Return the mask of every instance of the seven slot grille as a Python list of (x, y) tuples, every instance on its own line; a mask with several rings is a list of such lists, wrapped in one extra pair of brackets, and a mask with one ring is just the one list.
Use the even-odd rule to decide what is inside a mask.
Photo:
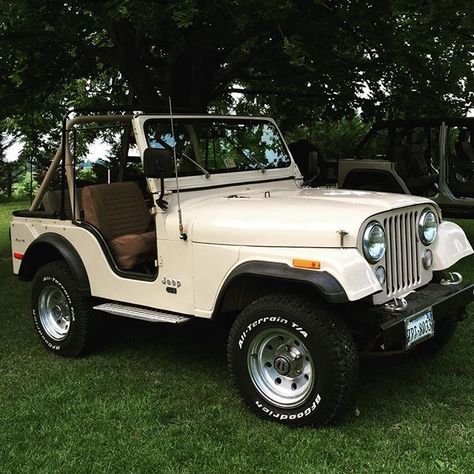
[(392, 296), (416, 286), (421, 282), (421, 272), (419, 254), (417, 229), (420, 210), (411, 210), (389, 216), (383, 219), (383, 224), (386, 235), (386, 253), (385, 257), (387, 273), (386, 278), (385, 289), (388, 296)]

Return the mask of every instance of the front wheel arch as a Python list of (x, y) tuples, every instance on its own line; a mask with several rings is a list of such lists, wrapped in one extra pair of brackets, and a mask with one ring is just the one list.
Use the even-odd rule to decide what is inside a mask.
[(313, 298), (318, 298), (327, 303), (334, 304), (347, 303), (349, 300), (343, 287), (332, 275), (324, 271), (318, 271), (298, 269), (282, 263), (261, 261), (249, 261), (238, 266), (228, 275), (221, 288), (213, 312), (213, 318), (217, 318), (220, 314), (240, 311), (253, 301), (268, 294), (275, 293), (291, 293)]

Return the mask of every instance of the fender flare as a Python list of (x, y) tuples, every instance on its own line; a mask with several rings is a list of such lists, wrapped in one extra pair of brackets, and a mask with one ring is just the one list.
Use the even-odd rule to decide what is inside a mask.
[(71, 243), (61, 235), (54, 233), (44, 233), (35, 239), (28, 247), (23, 257), (19, 270), (18, 276), (21, 281), (31, 281), (39, 268), (43, 265), (51, 261), (62, 259), (66, 261), (77, 283), (78, 290), (87, 292), (90, 291), (90, 287), (88, 275), (82, 260), (77, 251)]
[(284, 263), (263, 261), (251, 261), (240, 264), (230, 272), (220, 290), (213, 312), (213, 317), (217, 314), (223, 302), (227, 291), (237, 280), (247, 277), (261, 277), (269, 279), (307, 284), (311, 286), (329, 303), (347, 303), (349, 299), (344, 289), (337, 279), (327, 272), (323, 271), (308, 270), (291, 267)]

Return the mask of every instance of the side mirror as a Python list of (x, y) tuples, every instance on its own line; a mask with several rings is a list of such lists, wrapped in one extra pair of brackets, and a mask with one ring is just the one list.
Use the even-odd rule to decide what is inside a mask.
[(143, 161), (144, 173), (145, 177), (150, 178), (161, 178), (159, 179), (170, 177), (174, 175), (174, 159), (172, 150), (165, 149), (147, 148), (144, 153)]

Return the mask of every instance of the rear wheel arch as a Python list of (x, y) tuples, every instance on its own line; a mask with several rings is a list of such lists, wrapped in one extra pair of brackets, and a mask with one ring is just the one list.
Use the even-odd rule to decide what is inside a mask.
[(41, 235), (30, 244), (25, 253), (20, 266), (19, 273), (19, 279), (22, 281), (32, 281), (36, 273), (40, 268), (49, 263), (55, 261), (65, 261), (75, 279), (79, 291), (90, 291), (89, 279), (85, 267), (79, 254), (72, 244), (61, 235), (53, 233), (46, 233)]
[(294, 268), (282, 263), (260, 261), (244, 262), (237, 267), (229, 274), (221, 288), (213, 312), (213, 319), (224, 313), (233, 313), (238, 312), (257, 299), (269, 294), (283, 292), (304, 295), (311, 297), (320, 297), (324, 303), (345, 303), (349, 300), (346, 293), (341, 285), (332, 275), (323, 271), (305, 270)]

